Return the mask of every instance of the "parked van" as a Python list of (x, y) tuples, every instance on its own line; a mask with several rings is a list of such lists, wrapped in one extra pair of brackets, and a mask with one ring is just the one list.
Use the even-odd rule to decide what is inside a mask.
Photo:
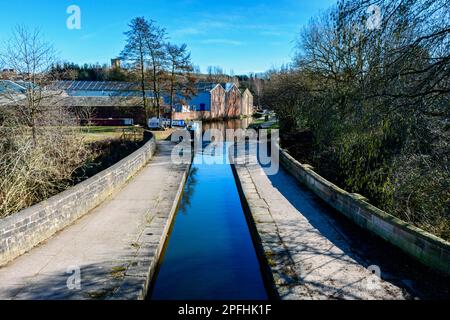
[[(171, 121), (170, 119), (162, 118), (159, 119), (155, 117), (149, 120), (148, 125), (149, 129), (154, 130), (163, 130), (167, 128), (171, 127)], [(172, 121), (172, 126), (179, 126), (184, 127), (184, 121)]]
[(149, 118), (148, 125), (149, 129), (152, 130), (160, 130), (164, 128), (160, 125), (160, 119), (154, 117), (150, 119)]

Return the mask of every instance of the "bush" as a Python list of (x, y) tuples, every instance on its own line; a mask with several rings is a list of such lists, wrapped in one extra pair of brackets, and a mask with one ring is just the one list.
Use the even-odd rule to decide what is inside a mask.
[(31, 137), (30, 129), (26, 127), (0, 127), (0, 218), (9, 215), (43, 200), (65, 189), (71, 185), (71, 179), (74, 172), (85, 163), (89, 156), (88, 149), (81, 137), (75, 129), (56, 127), (45, 127), (37, 129), (36, 142)]

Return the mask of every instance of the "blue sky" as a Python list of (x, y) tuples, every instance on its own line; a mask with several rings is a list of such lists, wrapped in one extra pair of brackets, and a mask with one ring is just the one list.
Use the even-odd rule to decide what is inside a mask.
[[(216, 1), (194, 0), (108, 0), (23, 0), (9, 1), (3, 0), (0, 16), (0, 40), (6, 40), (12, 28), (19, 24), (33, 28), (39, 27), (47, 40), (53, 43), (62, 59), (79, 63), (109, 63), (110, 59), (118, 55), (123, 48), (125, 39), (123, 32), (127, 30), (127, 25), (133, 17), (142, 16), (155, 20), (168, 31), (172, 43), (187, 43), (191, 51), (194, 64), (199, 65), (205, 73), (207, 66), (221, 66), (227, 71), (233, 70), (236, 75), (252, 72), (262, 72), (290, 61), (294, 51), (294, 41), (302, 27), (310, 18), (331, 6), (337, 0), (238, 0)], [(65, 22), (69, 16), (66, 12), (69, 5), (78, 5), (81, 9), (81, 30), (68, 30)]]

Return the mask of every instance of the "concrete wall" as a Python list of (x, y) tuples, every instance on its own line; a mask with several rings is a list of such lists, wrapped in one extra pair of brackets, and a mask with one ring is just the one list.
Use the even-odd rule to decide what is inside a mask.
[(411, 225), (369, 204), (365, 198), (356, 194), (351, 194), (341, 189), (314, 172), (311, 166), (301, 164), (283, 150), (280, 156), (280, 163), (298, 180), (309, 188), (318, 196), (330, 205), (362, 227), (369, 230), (394, 245), (398, 247), (411, 256), (422, 262), (423, 264), (447, 274), (450, 274), (450, 243)]
[(145, 165), (154, 155), (156, 148), (156, 141), (152, 135), (146, 144), (141, 148), (115, 165), (87, 180), (43, 202), (0, 220), (0, 266), (4, 265), (33, 248), (40, 243), (48, 239), (53, 235), (71, 224), (107, 199), (113, 192), (119, 189)]

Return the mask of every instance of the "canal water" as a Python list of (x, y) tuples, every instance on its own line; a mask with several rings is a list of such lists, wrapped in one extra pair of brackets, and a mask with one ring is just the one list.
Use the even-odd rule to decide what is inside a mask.
[[(194, 161), (182, 201), (174, 222), (172, 230), (151, 291), (148, 299), (157, 300), (264, 300), (268, 298), (262, 277), (260, 265), (245, 217), (233, 172), (230, 164), (207, 164), (220, 157), (226, 157), (226, 152), (217, 152), (203, 149), (194, 156), (203, 158), (203, 162), (199, 164)], [(223, 124), (228, 128), (235, 128), (240, 125), (234, 122), (229, 124)]]

